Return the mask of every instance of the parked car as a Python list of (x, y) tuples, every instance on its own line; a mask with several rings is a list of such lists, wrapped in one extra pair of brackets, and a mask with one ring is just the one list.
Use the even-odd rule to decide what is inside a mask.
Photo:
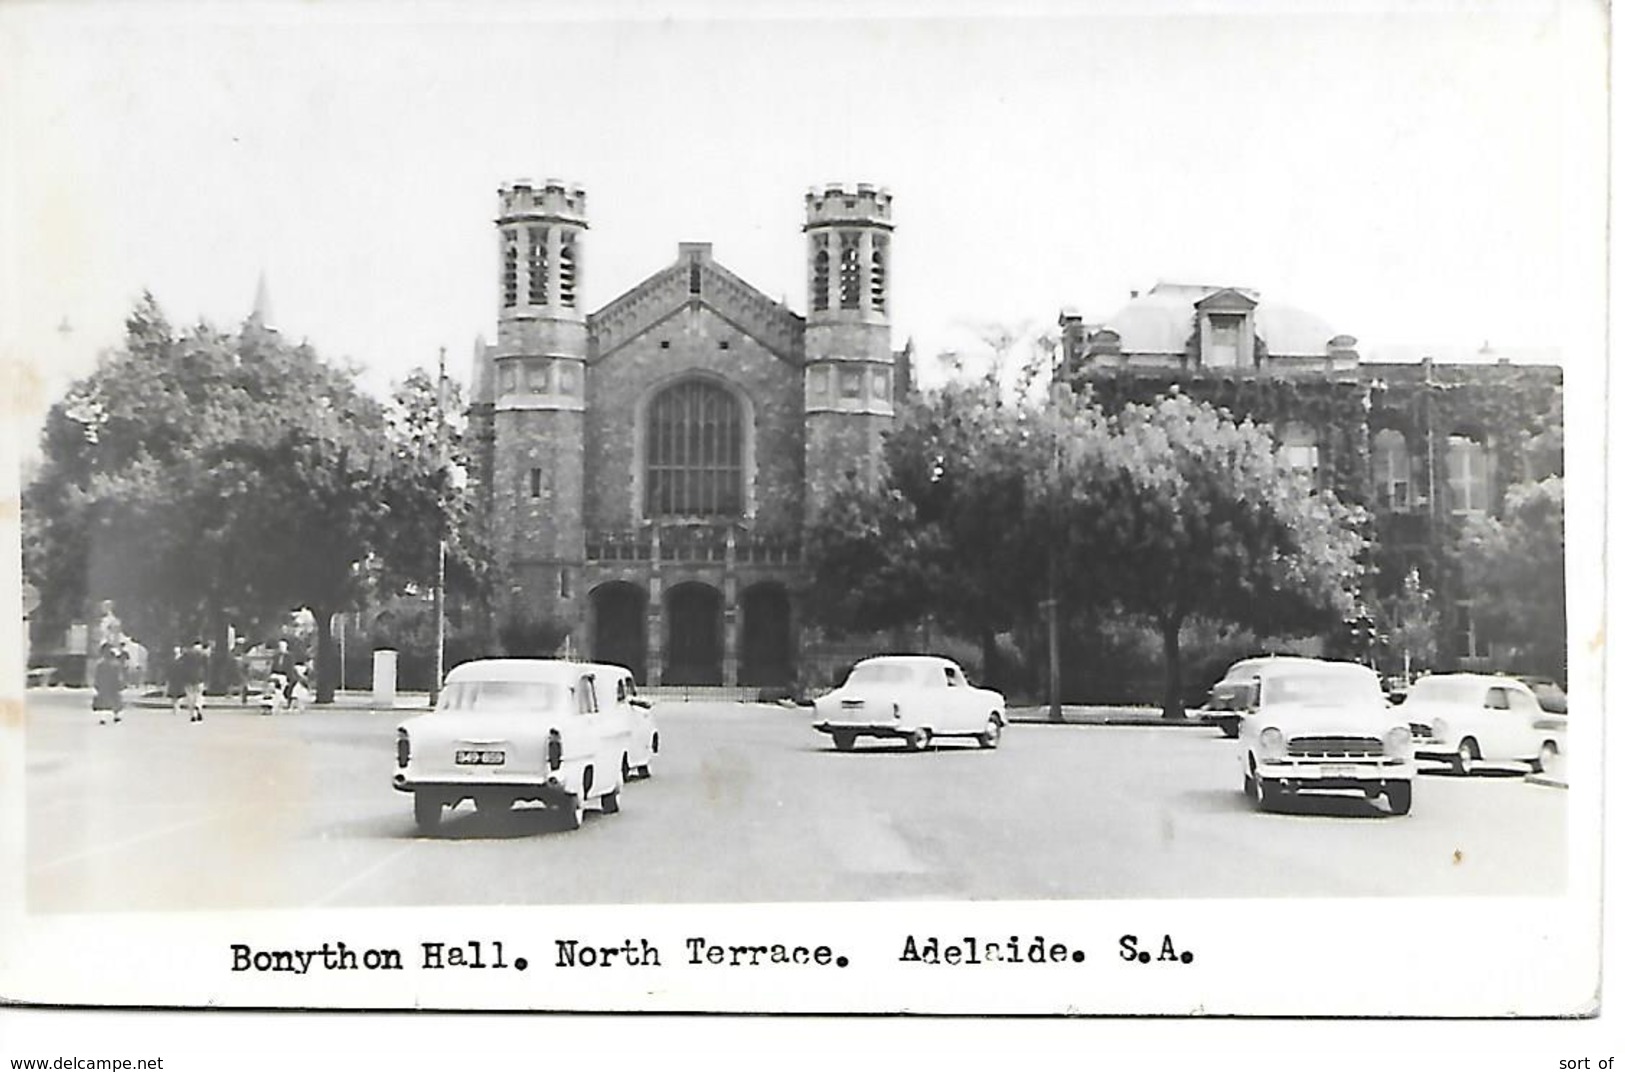
[(397, 731), (397, 765), (393, 788), (413, 794), (415, 819), (423, 831), (438, 828), (443, 810), (471, 798), (479, 812), (503, 812), (519, 801), (538, 801), (561, 812), (568, 828), (579, 829), (589, 800), (607, 814), (619, 811), (623, 771), (629, 767), (632, 747), (631, 723), (615, 711), (615, 681), (608, 668), (563, 661), (520, 659), (490, 659), (464, 663), (449, 672), (436, 710), (402, 722)]
[(1425, 677), (1412, 684), (1405, 710), (1415, 736), (1415, 748), (1418, 758), (1448, 762), (1458, 774), (1469, 774), (1482, 764), (1525, 763), (1539, 773), (1560, 753), (1561, 718), (1543, 710), (1531, 688), (1515, 678), (1476, 674), (1444, 674)]
[(1006, 722), (1006, 699), (997, 691), (971, 686), (956, 662), (936, 656), (877, 656), (857, 663), (842, 686), (814, 701), (814, 729), (830, 735), (837, 750), (850, 751), (859, 737), (900, 738), (913, 751), (924, 750), (935, 737), (973, 737), (982, 748), (997, 748)]
[(1274, 808), (1286, 797), (1302, 793), (1361, 792), (1368, 799), (1385, 797), (1391, 814), (1404, 815), (1410, 811), (1416, 767), (1409, 724), (1386, 702), (1377, 673), (1359, 664), (1292, 658), (1238, 662), (1224, 681), (1235, 686), (1242, 707), (1238, 731), (1243, 790), (1260, 809)]
[(1234, 663), (1210, 690), (1204, 707), (1195, 711), (1199, 720), (1217, 726), (1226, 738), (1238, 738), (1241, 719), (1251, 700), (1253, 682), (1259, 668), (1268, 665), (1320, 665), (1320, 660), (1296, 656), (1265, 655), (1250, 657)]
[(651, 701), (637, 695), (635, 681), (630, 670), (615, 664), (589, 664), (596, 673), (602, 692), (601, 701), (606, 707), (607, 712), (625, 723), (630, 742), (623, 762), (622, 781), (630, 781), (634, 774), (640, 778), (652, 777), (653, 757), (659, 752), (659, 733)]

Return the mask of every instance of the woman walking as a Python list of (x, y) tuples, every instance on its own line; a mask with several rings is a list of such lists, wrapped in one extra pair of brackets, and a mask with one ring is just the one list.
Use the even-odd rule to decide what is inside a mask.
[(125, 655), (122, 650), (115, 650), (111, 643), (102, 643), (93, 681), (94, 686), (93, 709), (99, 716), (98, 723), (106, 726), (109, 712), (115, 724), (121, 721)]

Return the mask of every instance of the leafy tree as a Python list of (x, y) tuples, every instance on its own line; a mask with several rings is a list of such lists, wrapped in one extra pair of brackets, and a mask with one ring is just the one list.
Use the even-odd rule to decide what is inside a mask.
[(1180, 653), (1180, 629), (1193, 615), (1246, 625), (1261, 632), (1286, 633), (1328, 625), (1353, 606), (1352, 594), (1364, 541), (1357, 531), (1362, 515), (1323, 490), (1312, 492), (1277, 453), (1267, 432), (1249, 422), (1237, 423), (1209, 405), (1176, 395), (1148, 404), (1131, 405), (1104, 420), (1087, 405), (1068, 418), (1081, 427), (1061, 455), (1062, 474), (1076, 490), (1067, 495), (1061, 544), (1072, 563), (1066, 575), (1088, 580), (1094, 595), (1152, 623), (1161, 633), (1165, 667), (1162, 705), (1165, 717), (1183, 718), (1183, 676)]
[(1465, 524), (1461, 540), (1463, 579), (1472, 598), (1475, 624), (1487, 641), (1507, 647), (1520, 668), (1561, 678), (1566, 675), (1566, 634), (1563, 478), (1552, 476), (1538, 482), (1515, 485), (1506, 492), (1501, 518), (1475, 517)]
[(1437, 637), (1439, 626), (1439, 613), (1433, 602), (1433, 594), (1423, 583), (1418, 570), (1414, 567), (1408, 571), (1401, 584), (1399, 592), (1391, 602), (1391, 607), (1383, 607), (1383, 626), (1388, 638), (1388, 647), (1401, 655), (1405, 676), (1409, 679), (1414, 667), (1431, 667), (1437, 655)]

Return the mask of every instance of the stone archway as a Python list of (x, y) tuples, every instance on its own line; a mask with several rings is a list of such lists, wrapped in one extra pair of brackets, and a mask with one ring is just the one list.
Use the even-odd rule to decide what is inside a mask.
[(776, 582), (762, 582), (745, 589), (742, 600), (743, 622), (739, 684), (756, 686), (789, 684), (793, 680), (794, 670), (791, 640), (790, 597), (784, 586)]
[(594, 623), (592, 639), (592, 658), (596, 661), (624, 666), (630, 669), (639, 685), (646, 682), (647, 643), (646, 624), (647, 593), (638, 585), (623, 581), (611, 581), (598, 586), (591, 591)]
[(666, 595), (664, 668), (661, 683), (665, 685), (721, 685), (723, 681), (723, 596), (715, 587), (699, 582), (685, 582), (671, 587)]

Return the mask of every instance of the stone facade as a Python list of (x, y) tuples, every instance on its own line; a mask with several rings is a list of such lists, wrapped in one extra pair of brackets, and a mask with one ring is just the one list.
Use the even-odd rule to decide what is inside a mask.
[(898, 393), (909, 386), (907, 353), (893, 354), (889, 319), (890, 195), (872, 187), (826, 187), (806, 195), (809, 312), (806, 318), (762, 294), (714, 260), (709, 243), (681, 243), (675, 261), (588, 315), (578, 305), (587, 224), (585, 192), (553, 181), (512, 184), (499, 194), (497, 343), (476, 345), (470, 415), (471, 475), (506, 591), (497, 613), (565, 625), (576, 653), (629, 666), (644, 684), (787, 685), (800, 673), (798, 593), (805, 581), (800, 549), (803, 524), (825, 494), (849, 474), (873, 480)]

